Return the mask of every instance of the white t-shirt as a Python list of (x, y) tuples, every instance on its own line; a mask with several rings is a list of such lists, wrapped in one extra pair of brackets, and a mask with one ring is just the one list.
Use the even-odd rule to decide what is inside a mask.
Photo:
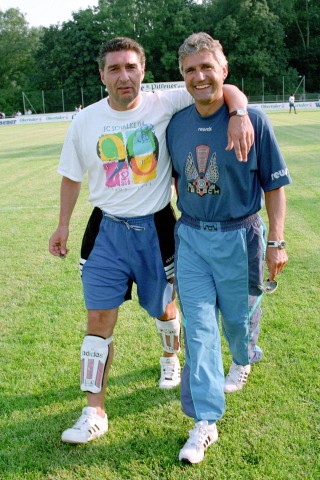
[(110, 214), (125, 217), (143, 216), (157, 212), (170, 202), (172, 170), (166, 143), (166, 128), (173, 114), (191, 104), (193, 100), (185, 89), (157, 92), (141, 92), (141, 102), (136, 108), (125, 111), (117, 111), (112, 109), (105, 98), (81, 111), (74, 119), (68, 131), (62, 150), (58, 171), (62, 175), (74, 181), (81, 182), (88, 171), (89, 197), (91, 204)]

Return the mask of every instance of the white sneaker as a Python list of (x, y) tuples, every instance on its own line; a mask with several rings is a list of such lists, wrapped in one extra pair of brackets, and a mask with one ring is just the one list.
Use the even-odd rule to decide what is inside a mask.
[(168, 389), (173, 388), (179, 385), (181, 381), (180, 370), (180, 363), (178, 357), (160, 357), (161, 377), (159, 383), (159, 388), (164, 389)]
[(213, 443), (218, 440), (218, 434), (216, 424), (208, 425), (208, 421), (199, 421), (195, 426), (193, 430), (189, 431), (189, 438), (184, 446), (180, 451), (179, 456), (179, 460), (188, 463), (193, 463), (191, 464), (200, 463), (203, 459), (205, 450)]
[(232, 393), (243, 388), (243, 387), (247, 382), (249, 374), (250, 374), (251, 368), (250, 364), (244, 366), (240, 365), (236, 365), (233, 361), (232, 363), (229, 372), (225, 379), (224, 390), (225, 393)]
[(108, 422), (107, 415), (104, 417), (98, 416), (96, 408), (90, 407), (86, 407), (82, 409), (82, 414), (78, 420), (73, 427), (66, 430), (62, 433), (61, 441), (68, 443), (86, 443), (94, 439), (99, 437), (108, 431)]

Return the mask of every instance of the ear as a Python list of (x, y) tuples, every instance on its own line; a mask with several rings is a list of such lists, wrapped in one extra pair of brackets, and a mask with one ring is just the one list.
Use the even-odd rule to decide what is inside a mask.
[(145, 76), (145, 66), (142, 66), (141, 71), (141, 82), (142, 82)]
[(228, 65), (225, 65), (223, 68), (223, 81), (227, 78), (228, 74)]
[(104, 77), (104, 73), (103, 70), (99, 70), (101, 82), (105, 85)]

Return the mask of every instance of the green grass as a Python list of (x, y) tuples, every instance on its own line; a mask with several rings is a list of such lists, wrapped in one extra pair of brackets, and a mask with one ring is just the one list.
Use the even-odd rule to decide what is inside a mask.
[[(299, 112), (297, 116), (283, 113), (269, 113), (294, 182), (287, 189), (288, 208), (286, 229), (289, 263), (280, 278), (276, 294), (264, 297), (262, 331), (259, 343), (265, 352), (264, 360), (253, 368), (249, 383), (243, 391), (227, 397), (227, 410), (219, 425), (219, 441), (207, 451), (205, 461), (196, 466), (182, 465), (176, 458), (193, 422), (181, 413), (179, 391), (159, 391), (158, 386), (160, 346), (154, 322), (139, 306), (136, 299), (122, 306), (114, 337), (116, 353), (110, 376), (106, 401), (110, 430), (103, 438), (84, 446), (70, 446), (60, 442), (60, 433), (78, 417), (86, 401), (78, 386), (78, 352), (87, 325), (77, 264), (81, 236), (91, 208), (86, 199), (88, 191), (84, 188), (74, 214), (70, 239), (71, 254), (64, 261), (51, 257), (47, 250), (48, 239), (57, 223), (60, 179), (56, 172), (59, 154), (68, 124), (0, 127), (1, 200), (0, 205), (1, 234), (0, 243), (1, 313), (0, 368), (0, 478), (7, 480), (69, 480), (73, 479), (116, 480), (132, 479), (165, 480), (286, 480), (319, 479), (319, 376), (320, 238), (320, 112)], [(229, 368), (230, 358), (223, 340), (225, 370)]]

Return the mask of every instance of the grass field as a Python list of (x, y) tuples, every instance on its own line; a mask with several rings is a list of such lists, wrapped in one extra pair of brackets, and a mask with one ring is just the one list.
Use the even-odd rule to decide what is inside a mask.
[[(196, 466), (182, 465), (176, 457), (187, 437), (193, 421), (182, 415), (178, 391), (159, 391), (158, 386), (160, 346), (154, 322), (138, 305), (136, 298), (122, 307), (115, 333), (116, 354), (109, 381), (106, 404), (110, 428), (107, 436), (83, 446), (71, 446), (60, 442), (61, 432), (76, 420), (86, 400), (78, 388), (78, 352), (87, 325), (78, 270), (78, 255), (81, 236), (91, 209), (86, 199), (87, 192), (84, 188), (74, 214), (70, 239), (71, 252), (65, 262), (50, 256), (47, 250), (48, 239), (57, 224), (60, 177), (55, 173), (61, 147), (68, 124), (0, 127), (0, 161), (1, 277), (0, 396), (0, 478), (7, 480), (77, 480), (141, 480), (285, 480), (320, 479), (319, 458), (319, 351), (320, 269), (320, 111), (289, 115), (285, 113), (269, 113), (294, 182), (287, 189), (288, 206), (286, 232), (289, 260), (286, 270), (279, 278), (279, 287), (276, 293), (263, 299), (263, 318), (260, 345), (264, 351), (264, 360), (254, 367), (248, 384), (243, 391), (227, 397), (227, 410), (219, 426), (219, 441), (207, 451), (204, 462)], [(230, 357), (223, 341), (225, 370), (229, 369)]]

